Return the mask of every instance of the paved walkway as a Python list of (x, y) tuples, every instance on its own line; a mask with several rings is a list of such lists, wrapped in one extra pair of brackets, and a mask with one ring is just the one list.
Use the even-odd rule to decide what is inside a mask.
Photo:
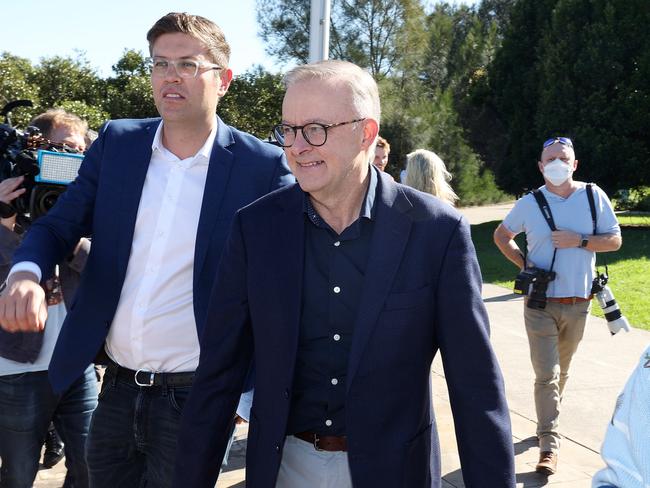
[[(573, 362), (572, 371), (563, 400), (560, 431), (564, 438), (559, 458), (558, 473), (548, 479), (534, 472), (538, 454), (535, 437), (535, 411), (533, 401), (533, 373), (530, 365), (528, 344), (523, 324), (523, 299), (504, 288), (486, 283), (483, 290), (483, 296), (491, 321), (491, 338), (505, 378), (507, 396), (511, 415), (518, 487), (589, 488), (591, 476), (603, 466), (598, 452), (618, 394), (642, 352), (650, 341), (650, 332), (634, 329), (629, 333), (621, 332), (612, 338), (603, 319), (590, 317), (583, 340)], [(464, 488), (456, 446), (453, 423), (441, 360), (437, 357), (432, 366), (433, 399), (442, 450), (443, 486), (447, 488)], [(244, 462), (247, 427), (238, 428), (230, 465), (217, 484), (217, 488), (244, 487)], [(502, 219), (513, 204), (489, 206), (461, 209), (472, 224)], [(41, 471), (35, 486), (41, 488), (61, 487), (64, 470), (61, 464), (54, 469)]]

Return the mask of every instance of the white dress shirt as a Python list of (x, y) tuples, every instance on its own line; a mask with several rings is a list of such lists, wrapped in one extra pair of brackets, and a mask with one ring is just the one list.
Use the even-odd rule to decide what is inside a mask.
[[(158, 127), (152, 145), (152, 154), (141, 195), (127, 270), (116, 312), (106, 340), (106, 350), (110, 358), (121, 366), (135, 370), (141, 369), (160, 372), (181, 372), (194, 371), (198, 365), (199, 345), (193, 306), (193, 271), (196, 237), (208, 167), (217, 128), (217, 122), (203, 146), (194, 156), (181, 160), (162, 145), (162, 121)], [(11, 271), (30, 270), (40, 277), (41, 273), (36, 263), (17, 263)]]

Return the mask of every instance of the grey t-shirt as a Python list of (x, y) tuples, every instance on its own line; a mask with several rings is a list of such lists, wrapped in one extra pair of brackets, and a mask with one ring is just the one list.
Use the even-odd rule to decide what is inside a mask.
[[(516, 234), (526, 232), (528, 259), (529, 264), (546, 270), (550, 269), (554, 249), (551, 239), (551, 231), (533, 195), (529, 194), (519, 199), (502, 224), (511, 232)], [(594, 276), (595, 253), (582, 248), (574, 248), (558, 249), (553, 269), (556, 273), (556, 278), (548, 286), (547, 297), (585, 297), (589, 296)], [(563, 198), (551, 192), (544, 186), (539, 188), (547, 199), (557, 230), (568, 230), (585, 235), (593, 235), (593, 227), (585, 182), (576, 182), (579, 187), (567, 198)], [(592, 185), (597, 217), (597, 234), (620, 234), (620, 228), (609, 199), (599, 187)]]

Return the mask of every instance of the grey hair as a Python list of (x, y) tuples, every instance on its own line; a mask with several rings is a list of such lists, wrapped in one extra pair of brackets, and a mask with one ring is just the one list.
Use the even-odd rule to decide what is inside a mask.
[(422, 149), (411, 152), (407, 156), (407, 163), (405, 184), (421, 191), (429, 193), (453, 205), (459, 199), (449, 183), (452, 178), (441, 158), (434, 152)]
[(314, 63), (298, 66), (290, 70), (284, 77), (284, 84), (287, 89), (296, 83), (312, 80), (331, 81), (343, 84), (348, 87), (352, 96), (352, 103), (358, 117), (365, 117), (374, 119), (379, 126), (381, 113), (379, 91), (376, 82), (369, 73), (353, 63), (339, 60), (326, 60)]

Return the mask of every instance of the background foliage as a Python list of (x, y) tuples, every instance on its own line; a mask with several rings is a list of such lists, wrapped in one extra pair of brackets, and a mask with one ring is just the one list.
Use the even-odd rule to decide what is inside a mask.
[[(542, 140), (557, 134), (573, 137), (580, 162), (576, 178), (596, 182), (628, 209), (647, 202), (647, 188), (650, 184), (650, 28), (650, 1), (641, 0), (484, 0), (475, 7), (420, 0), (332, 0), (330, 57), (349, 60), (369, 70), (379, 83), (382, 100), (382, 134), (392, 144), (388, 171), (397, 176), (409, 152), (420, 147), (433, 150), (443, 158), (454, 177), (452, 184), (464, 205), (496, 201), (543, 183), (536, 165)], [(157, 116), (142, 53), (127, 49), (113, 67), (113, 75), (102, 79), (82, 53), (73, 58), (57, 57), (43, 58), (35, 65), (6, 51), (0, 55), (0, 105), (20, 97), (33, 100), (34, 108), (16, 110), (13, 121), (23, 128), (34, 114), (58, 105), (87, 118), (92, 128), (98, 128), (108, 118)], [(235, 79), (226, 97), (220, 103), (219, 113), (225, 121), (262, 138), (269, 136), (269, 128), (280, 119), (283, 92), (281, 74), (269, 73), (258, 67)], [(280, 66), (308, 60), (309, 0), (257, 0), (259, 33)]]

